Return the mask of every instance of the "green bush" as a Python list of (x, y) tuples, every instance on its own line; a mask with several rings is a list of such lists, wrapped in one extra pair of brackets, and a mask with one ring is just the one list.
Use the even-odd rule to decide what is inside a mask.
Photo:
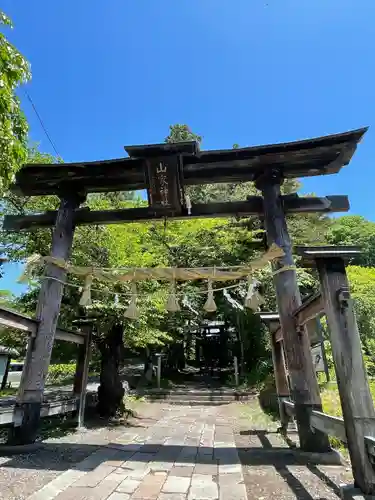
[(47, 379), (47, 384), (55, 385), (59, 384), (72, 382), (74, 378), (76, 368), (76, 364), (70, 363), (72, 364), (54, 364), (50, 365), (48, 372)]

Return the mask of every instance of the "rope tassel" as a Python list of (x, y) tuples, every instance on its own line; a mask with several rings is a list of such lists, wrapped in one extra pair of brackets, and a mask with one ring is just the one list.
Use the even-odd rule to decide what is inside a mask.
[(137, 290), (136, 283), (133, 282), (131, 287), (132, 293), (131, 299), (129, 305), (124, 314), (125, 317), (129, 319), (138, 319), (139, 317), (139, 311), (136, 304), (137, 298)]
[(203, 309), (207, 312), (214, 312), (218, 309), (217, 308), (214, 298), (214, 294), (213, 290), (212, 281), (210, 278), (208, 281), (208, 296), (206, 302), (203, 307)]
[(79, 305), (85, 307), (85, 306), (89, 306), (92, 304), (91, 293), (91, 287), (93, 279), (93, 275), (87, 275), (85, 279), (85, 283), (83, 288), (83, 292), (80, 300)]
[(175, 282), (173, 279), (170, 284), (170, 289), (166, 305), (166, 310), (169, 312), (177, 312), (181, 310), (176, 294)]

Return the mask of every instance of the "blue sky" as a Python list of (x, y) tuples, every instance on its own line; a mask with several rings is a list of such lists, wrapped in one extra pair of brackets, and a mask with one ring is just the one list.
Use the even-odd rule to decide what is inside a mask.
[[(375, 156), (374, 128), (375, 104), (374, 30), (375, 8), (374, 0), (185, 0), (41, 0), (27, 1), (2, 0), (2, 9), (12, 17), (15, 27), (9, 34), (10, 39), (27, 57), (32, 64), (33, 79), (27, 87), (64, 161), (92, 160), (123, 156), (123, 145), (161, 142), (167, 134), (169, 124), (186, 123), (196, 132), (203, 135), (203, 149), (226, 148), (237, 142), (242, 146), (280, 142), (339, 132), (368, 125), (370, 129), (350, 165), (338, 175), (304, 180), (304, 190), (321, 194), (349, 194), (352, 211), (375, 221), (373, 205), (374, 179), (372, 160)], [(24, 108), (30, 123), (32, 140), (39, 142), (42, 151), (53, 152), (28, 102), (23, 98)], [(2, 288), (10, 287), (16, 273), (13, 268), (3, 280)]]

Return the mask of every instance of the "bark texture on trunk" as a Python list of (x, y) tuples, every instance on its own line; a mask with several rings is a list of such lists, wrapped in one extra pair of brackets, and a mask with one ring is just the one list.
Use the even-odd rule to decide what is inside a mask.
[(122, 354), (124, 349), (123, 342), (123, 327), (120, 325), (114, 325), (107, 336), (98, 343), (98, 347), (101, 354), (101, 361), (100, 384), (98, 391), (98, 404), (97, 409), (100, 416), (108, 418), (113, 417), (124, 411), (124, 404), (123, 400), (125, 392), (120, 376), (119, 371), (122, 359)]

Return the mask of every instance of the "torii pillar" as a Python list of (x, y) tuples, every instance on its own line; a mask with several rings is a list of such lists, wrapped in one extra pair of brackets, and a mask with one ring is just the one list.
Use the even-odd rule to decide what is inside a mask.
[[(13, 445), (21, 445), (35, 443), (39, 426), (41, 409), (43, 401), (44, 389), (50, 361), (63, 292), (66, 270), (50, 262), (46, 267), (45, 274), (39, 294), (36, 316), (38, 324), (36, 335), (29, 338), (24, 368), (16, 402), (16, 409), (21, 418), (21, 422), (9, 429), (8, 444)], [(72, 246), (75, 227), (74, 217), (75, 211), (85, 199), (85, 194), (65, 191), (60, 194), (60, 203), (52, 238), (51, 257), (66, 261), (69, 257)]]
[(297, 281), (295, 266), (292, 253), (292, 248), (287, 226), (280, 188), (283, 181), (281, 171), (270, 169), (256, 179), (256, 187), (261, 190), (263, 197), (264, 220), (268, 245), (275, 244), (282, 248), (284, 255), (273, 267), (278, 309), (283, 336), (286, 360), (289, 373), (291, 388), (291, 395), (295, 405), (295, 414), (301, 449), (305, 451), (316, 452), (325, 452), (330, 451), (328, 436), (318, 430), (312, 430), (310, 423), (311, 410), (322, 411), (322, 407), (318, 383), (316, 377), (311, 356), (309, 339), (306, 328), (298, 329), (293, 316), (294, 312), (302, 303)]
[(280, 329), (279, 314), (264, 312), (259, 314), (260, 318), (267, 326), (270, 332), (270, 338), (272, 357), (274, 372), (276, 390), (279, 409), (279, 415), (281, 426), (279, 431), (283, 433), (287, 433), (289, 424), (291, 423), (291, 419), (287, 413), (284, 403), (285, 400), (290, 400), (290, 392), (287, 371), (284, 356), (283, 341), (277, 339), (277, 333)]

